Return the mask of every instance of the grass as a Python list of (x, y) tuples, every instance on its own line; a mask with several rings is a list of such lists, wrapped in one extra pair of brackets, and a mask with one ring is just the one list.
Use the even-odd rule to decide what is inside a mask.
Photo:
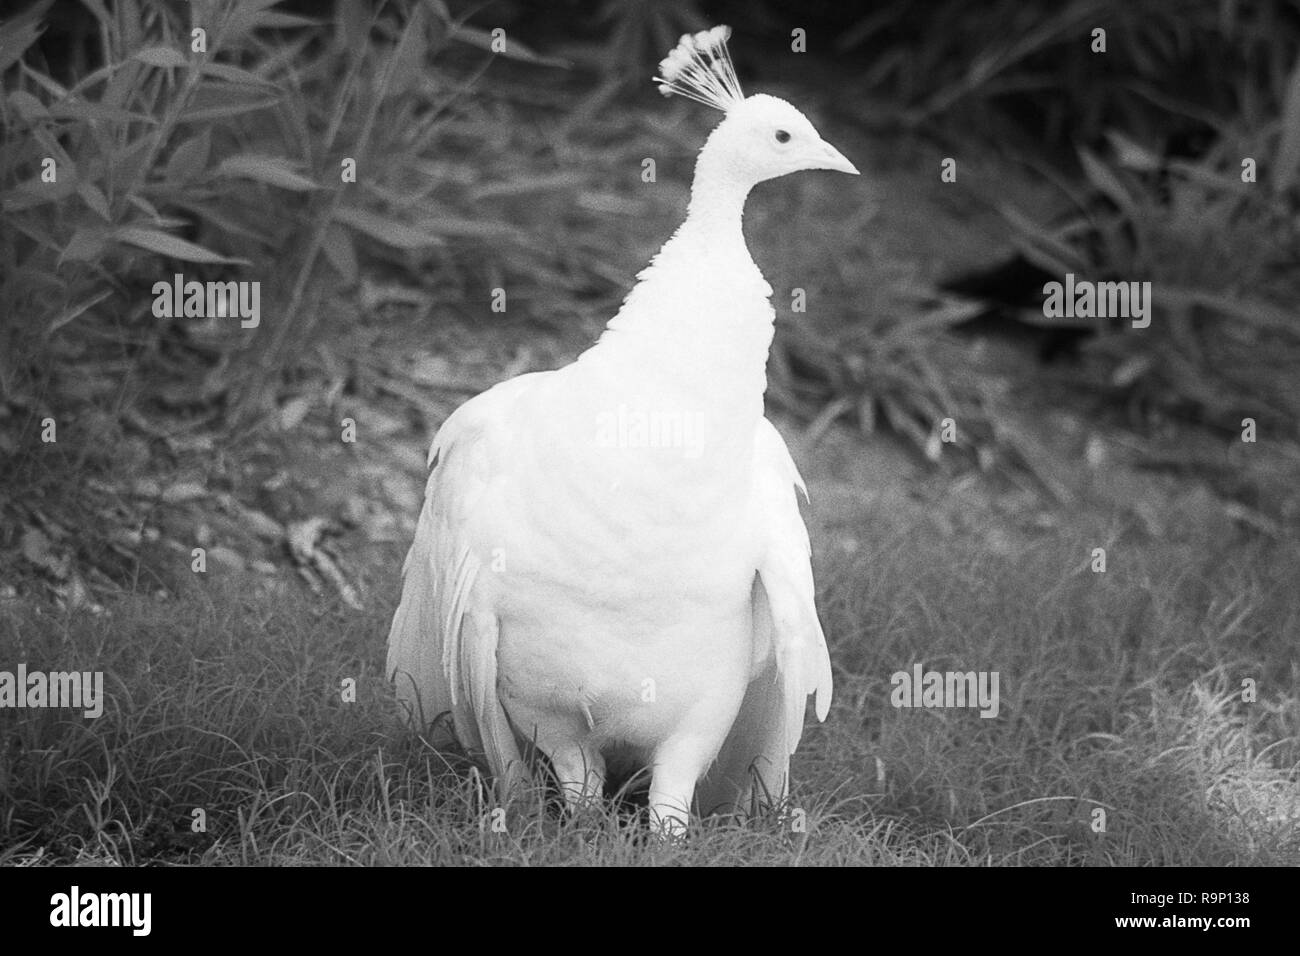
[[(836, 700), (826, 724), (809, 726), (794, 766), (793, 814), (750, 821), (708, 819), (677, 846), (654, 843), (630, 811), (609, 804), (566, 819), (537, 788), (508, 807), (499, 833), (483, 778), (463, 754), (441, 752), (397, 726), (395, 705), (380, 672), (386, 623), (395, 595), (397, 561), (375, 569), (367, 612), (323, 605), (297, 588), (207, 576), (166, 604), (144, 596), (123, 597), (103, 614), (70, 616), (18, 600), (0, 604), (0, 662), (26, 661), (30, 669), (103, 669), (108, 702), (98, 721), (55, 709), (0, 711), (0, 862), (13, 865), (79, 861), (118, 864), (500, 864), (1243, 865), (1300, 863), (1300, 685), (1291, 653), (1300, 616), (1295, 546), (1253, 540), (1155, 542), (1084, 519), (1027, 535), (1020, 548), (989, 549), (978, 525), (955, 536), (902, 522), (883, 506), (856, 531), (868, 542), (846, 561), (821, 541), (822, 607), (836, 669)], [(890, 675), (919, 661), (933, 670), (999, 670), (1003, 703), (996, 719), (950, 710), (896, 710), (889, 705)], [(1109, 571), (1092, 574), (1086, 558), (1099, 539), (1108, 545)], [(1259, 703), (1240, 702), (1243, 678), (1258, 682)], [(355, 703), (341, 699), (345, 678), (358, 682)], [(191, 832), (196, 807), (205, 814), (206, 832)], [(1105, 833), (1092, 830), (1096, 808), (1105, 810)]]

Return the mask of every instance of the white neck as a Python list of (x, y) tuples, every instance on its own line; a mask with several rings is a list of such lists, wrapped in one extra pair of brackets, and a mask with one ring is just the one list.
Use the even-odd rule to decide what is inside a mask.
[(725, 161), (725, 154), (709, 148), (707, 141), (697, 160), (687, 217), (683, 227), (694, 224), (729, 232), (734, 229), (735, 239), (743, 246), (744, 242), (741, 227), (744, 205), (753, 184), (740, 179)]
[(621, 364), (633, 386), (650, 377), (721, 409), (728, 423), (742, 430), (762, 415), (762, 396), (766, 386), (766, 364), (773, 331), (770, 290), (747, 250), (742, 229), (743, 207), (751, 186), (732, 174), (721, 155), (706, 144), (697, 162), (687, 218), (645, 271), (593, 351)]

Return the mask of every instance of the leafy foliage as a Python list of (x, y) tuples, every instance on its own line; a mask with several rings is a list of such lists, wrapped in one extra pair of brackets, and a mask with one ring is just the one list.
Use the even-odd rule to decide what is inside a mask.
[[(551, 330), (593, 326), (611, 314), (634, 272), (680, 216), (680, 194), (640, 189), (634, 174), (647, 152), (678, 165), (665, 179), (685, 180), (700, 129), (677, 130), (631, 106), (631, 96), (656, 98), (629, 79), (647, 72), (677, 31), (705, 25), (699, 3), (582, 2), (584, 38), (603, 29), (602, 55), (581, 61), (604, 74), (595, 85), (511, 37), (505, 47), (439, 0), (336, 4), (325, 18), (286, 12), (268, 0), (217, 0), (186, 6), (142, 0), (113, 7), (87, 2), (91, 41), (61, 64), (43, 43), (48, 1), (0, 25), (0, 398), (29, 411), (88, 395), (115, 406), (159, 395), (224, 416), (271, 411), (282, 384), (306, 367), (352, 383), (370, 373), (353, 340), (357, 317), (387, 309), (387, 293), (374, 289), (395, 274), (416, 286), (400, 302), (437, 317), (485, 317), (486, 290), (509, 287), (513, 312)], [(1063, 184), (1078, 211), (1066, 222), (1007, 212), (1018, 247), (1045, 268), (1156, 282), (1162, 315), (1149, 333), (1099, 329), (1089, 390), (1231, 423), (1239, 413), (1294, 423), (1296, 407), (1284, 370), (1295, 358), (1294, 212), (1300, 168), (1300, 16), (1294, 3), (1074, 1), (1070, 3), (884, 4), (869, 14), (828, 6), (806, 11), (841, 56), (838, 115), (866, 125), (890, 122), (1013, 155), (1032, 139), (1083, 157), (1078, 175)], [(800, 274), (784, 277), (821, 300), (845, 299), (833, 316), (780, 323), (772, 396), (818, 428), (844, 415), (903, 434), (934, 459), (937, 422), (959, 417), (959, 440), (988, 464), (1016, 433), (1004, 413), (1013, 376), (977, 360), (958, 334), (972, 310), (935, 289), (935, 276), (909, 273), (885, 236), (859, 241), (868, 224), (854, 210), (826, 209), (825, 231), (843, 240), (819, 249), (827, 264), (787, 249)], [(151, 285), (175, 274), (262, 281), (267, 322), (254, 331), (233, 324), (160, 321), (150, 315)], [(1170, 157), (1170, 141), (1192, 129), (1214, 136), (1211, 150)], [(508, 5), (492, 16), (532, 24), (546, 49), (557, 30)], [(1261, 184), (1246, 189), (1234, 178), (1241, 155), (1258, 156)], [(1104, 23), (1110, 46), (1102, 60), (1089, 49), (1090, 30)], [(761, 30), (786, 8), (772, 1), (753, 22)], [(206, 29), (206, 50), (193, 49), (194, 26)], [(344, 182), (343, 161), (356, 161), (357, 182)], [(46, 158), (54, 161), (57, 180), (42, 181)], [(900, 106), (877, 112), (882, 91)], [(1012, 157), (1043, 168), (1044, 156)]]
[(1117, 130), (1107, 131), (1113, 157), (1109, 162), (1083, 148), (1078, 155), (1090, 191), (1079, 198), (1077, 211), (1058, 224), (1040, 225), (1009, 209), (1006, 213), (1024, 254), (1057, 277), (1072, 273), (1099, 280), (1151, 281), (1155, 313), (1150, 329), (1134, 329), (1127, 323), (1099, 323), (1089, 349), (1103, 375), (1096, 387), (1170, 409), (1189, 410), (1221, 427), (1235, 430), (1244, 413), (1294, 435), (1300, 418), (1300, 395), (1295, 388), (1295, 367), (1300, 355), (1300, 319), (1293, 310), (1300, 293), (1294, 265), (1300, 260), (1300, 234), (1293, 215), (1300, 193), (1294, 186), (1300, 123), (1300, 60), (1298, 56), (1280, 117), (1251, 130), (1224, 123), (1219, 140), (1198, 160), (1168, 159)]
[[(513, 228), (437, 209), (434, 193), (455, 179), (461, 164), (436, 157), (439, 144), (465, 131), (454, 105), (465, 90), (466, 67), (430, 68), (450, 43), (478, 44), (439, 1), (375, 7), (340, 3), (329, 22), (277, 11), (264, 0), (235, 0), (184, 7), (150, 0), (113, 11), (91, 3), (105, 62), (67, 88), (30, 63), (47, 3), (2, 27), (0, 66), (7, 66), (0, 167), (1, 262), (0, 305), (8, 317), (0, 374), (0, 396), (25, 392), (50, 364), (49, 338), (71, 324), (93, 327), (140, 360), (174, 332), (150, 317), (148, 287), (178, 270), (199, 278), (222, 265), (221, 277), (263, 281), (276, 321), (249, 336), (227, 326), (204, 344), (215, 358), (195, 396), (208, 400), (295, 363), (333, 289), (357, 284), (360, 258), (368, 254), (410, 263), (447, 245), (516, 236)], [(363, 173), (348, 181), (344, 166), (354, 164)], [(200, 27), (205, 33), (202, 50), (190, 31)]]

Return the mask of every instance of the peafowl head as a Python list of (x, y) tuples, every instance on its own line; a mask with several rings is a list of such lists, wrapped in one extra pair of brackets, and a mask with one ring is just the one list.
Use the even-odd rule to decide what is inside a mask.
[(720, 26), (684, 37), (660, 64), (660, 75), (654, 79), (663, 95), (679, 94), (725, 112), (725, 119), (711, 134), (701, 154), (700, 171), (725, 177), (747, 188), (763, 181), (803, 170), (827, 169), (858, 175), (853, 164), (820, 136), (809, 120), (797, 108), (779, 98), (760, 93), (746, 98), (741, 91), (726, 44), (731, 28)]

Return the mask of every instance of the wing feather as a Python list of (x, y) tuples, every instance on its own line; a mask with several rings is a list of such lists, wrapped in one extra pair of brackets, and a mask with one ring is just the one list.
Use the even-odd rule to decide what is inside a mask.
[(778, 802), (788, 794), (789, 761), (801, 738), (808, 695), (814, 695), (817, 719), (825, 720), (832, 697), (832, 674), (828, 650), (816, 610), (809, 537), (799, 510), (795, 489), (807, 494), (805, 485), (779, 434), (765, 418), (759, 426), (756, 453), (756, 494), (759, 509), (767, 524), (765, 545), (757, 567), (752, 597), (755, 647), (771, 649), (759, 659), (736, 720), (714, 764), (696, 791), (701, 812), (751, 810), (754, 803)]
[(536, 376), (528, 374), (501, 384), (469, 401), (447, 419), (432, 444), (429, 457), (432, 468), (414, 540), (404, 565), (402, 595), (390, 629), (386, 669), (411, 724), (422, 729), (446, 712), (451, 714), (456, 736), (467, 749), (482, 750), (498, 783), (510, 783), (522, 772), (521, 753), (497, 690), (497, 647), (499, 628), (489, 592), (480, 583), (483, 547), (474, 540), (475, 516), (485, 507), (501, 446), (509, 447), (512, 405)]

